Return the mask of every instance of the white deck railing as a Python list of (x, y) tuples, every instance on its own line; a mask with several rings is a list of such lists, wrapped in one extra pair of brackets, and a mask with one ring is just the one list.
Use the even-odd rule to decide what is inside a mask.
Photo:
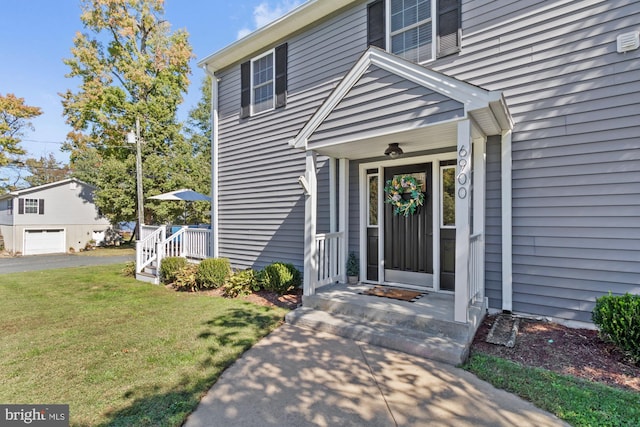
[(183, 227), (165, 240), (163, 244), (161, 258), (169, 256), (174, 257), (183, 257), (201, 260), (209, 257), (210, 239), (211, 234), (209, 229), (196, 229)]
[(484, 298), (484, 238), (483, 234), (475, 234), (470, 237), (469, 266), (469, 299), (471, 305)]
[(333, 232), (335, 233), (316, 234), (317, 274), (317, 282), (316, 287), (320, 287), (329, 284), (337, 282), (344, 276), (344, 272), (346, 257), (344, 253), (342, 242), (343, 236), (343, 232)]
[(142, 272), (144, 268), (154, 263), (158, 258), (158, 244), (166, 239), (166, 229), (163, 225), (158, 227), (142, 225), (140, 228), (141, 239), (136, 241), (136, 272), (138, 273)]

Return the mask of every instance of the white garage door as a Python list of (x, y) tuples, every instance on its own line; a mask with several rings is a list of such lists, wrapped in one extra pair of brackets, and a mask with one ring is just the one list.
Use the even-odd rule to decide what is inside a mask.
[(54, 253), (65, 252), (65, 239), (64, 230), (25, 230), (24, 254), (27, 255)]

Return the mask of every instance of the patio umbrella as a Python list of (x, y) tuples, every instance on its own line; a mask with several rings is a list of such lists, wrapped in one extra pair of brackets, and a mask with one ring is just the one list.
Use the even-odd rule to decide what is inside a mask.
[(181, 189), (170, 192), (164, 193), (154, 196), (149, 197), (149, 199), (163, 200), (184, 201), (188, 202), (199, 201), (211, 201), (210, 197), (190, 189)]
[[(211, 198), (208, 196), (190, 189), (181, 189), (149, 197), (149, 199), (161, 200), (178, 201), (186, 201), (190, 206), (192, 202), (197, 201), (206, 201), (210, 202)], [(186, 224), (187, 221), (187, 208), (185, 205), (184, 216), (184, 220)]]

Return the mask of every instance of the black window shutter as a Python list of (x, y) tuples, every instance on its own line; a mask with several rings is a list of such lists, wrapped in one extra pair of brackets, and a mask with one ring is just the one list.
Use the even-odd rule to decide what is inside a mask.
[(245, 118), (250, 116), (251, 90), (250, 84), (251, 80), (251, 65), (250, 60), (246, 62), (241, 64), (241, 109), (240, 118)]
[(367, 9), (368, 13), (367, 32), (367, 46), (375, 46), (384, 49), (386, 44), (385, 29), (386, 28), (385, 21), (385, 0), (377, 0), (368, 4)]
[(38, 212), (40, 215), (44, 215), (44, 199), (39, 199), (39, 203)]
[(438, 53), (438, 57), (446, 56), (458, 52), (461, 44), (461, 0), (438, 0)]
[(276, 97), (275, 108), (280, 108), (286, 106), (287, 88), (287, 79), (288, 57), (288, 47), (287, 43), (285, 43), (275, 48), (275, 89)]
[(18, 214), (24, 214), (24, 199), (20, 198), (19, 200), (18, 198)]

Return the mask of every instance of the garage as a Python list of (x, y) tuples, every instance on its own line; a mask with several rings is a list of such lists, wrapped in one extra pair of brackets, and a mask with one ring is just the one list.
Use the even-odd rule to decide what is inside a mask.
[(38, 230), (25, 230), (24, 249), (23, 254), (26, 255), (44, 254), (53, 253), (65, 253), (65, 233), (63, 229), (40, 229)]

